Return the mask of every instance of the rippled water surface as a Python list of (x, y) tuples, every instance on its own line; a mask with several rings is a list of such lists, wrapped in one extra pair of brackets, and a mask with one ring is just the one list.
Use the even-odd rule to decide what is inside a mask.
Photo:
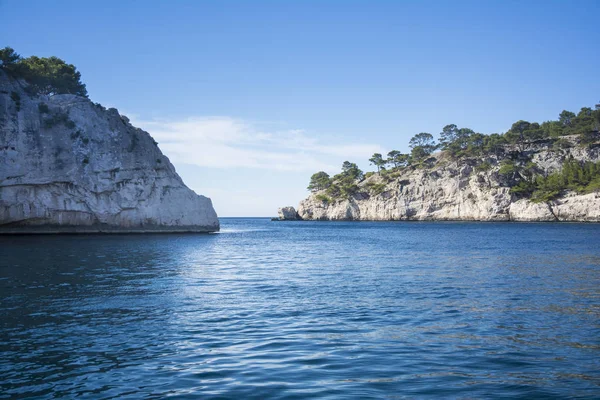
[(600, 224), (379, 223), (273, 222), (266, 219), (222, 219), (222, 233), (210, 235), (157, 235), (0, 237), (0, 398), (165, 398), (359, 398), (452, 397), (467, 398), (513, 397), (600, 398)]

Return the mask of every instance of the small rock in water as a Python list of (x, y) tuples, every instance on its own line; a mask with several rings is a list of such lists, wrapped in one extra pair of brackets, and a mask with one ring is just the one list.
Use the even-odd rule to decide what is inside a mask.
[(278, 209), (279, 220), (299, 220), (301, 219), (293, 206), (287, 206), (287, 207), (283, 207)]

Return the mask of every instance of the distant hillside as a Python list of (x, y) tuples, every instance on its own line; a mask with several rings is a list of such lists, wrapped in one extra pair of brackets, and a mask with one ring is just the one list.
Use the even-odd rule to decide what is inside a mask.
[(376, 172), (363, 173), (354, 162), (344, 162), (342, 172), (332, 177), (322, 171), (312, 175), (308, 188), (312, 192), (308, 198), (299, 203), (298, 217), (311, 220), (454, 220), (505, 221), (600, 221), (600, 104), (594, 108), (584, 107), (577, 113), (562, 111), (558, 120), (540, 123), (517, 120), (506, 133), (486, 135), (451, 124), (443, 128), (437, 141), (428, 133), (419, 133), (410, 140), (411, 153), (406, 154), (393, 150), (386, 157), (375, 153), (369, 161), (377, 168)]

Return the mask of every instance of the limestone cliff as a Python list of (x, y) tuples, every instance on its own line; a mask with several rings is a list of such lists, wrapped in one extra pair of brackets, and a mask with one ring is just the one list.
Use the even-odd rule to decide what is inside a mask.
[[(298, 213), (303, 220), (441, 220), (486, 221), (577, 221), (600, 222), (600, 193), (578, 194), (568, 191), (561, 197), (547, 202), (535, 203), (527, 199), (520, 199), (512, 193), (503, 178), (498, 172), (501, 160), (493, 155), (481, 159), (453, 160), (439, 152), (430, 160), (431, 168), (404, 167), (391, 179), (375, 174), (358, 183), (359, 191), (348, 199), (332, 199), (327, 197), (323, 191), (313, 193), (299, 204)], [(565, 159), (572, 157), (577, 160), (597, 162), (600, 158), (600, 147), (580, 147), (577, 138), (562, 138), (571, 142), (570, 147), (557, 149), (552, 140), (538, 141), (527, 153), (546, 175), (560, 169)], [(486, 163), (489, 167), (484, 171), (476, 166)], [(369, 189), (377, 186), (381, 188), (375, 193)]]
[(0, 233), (24, 232), (31, 233), (58, 232), (210, 232), (219, 230), (219, 222), (210, 199), (196, 194), (184, 184), (167, 157), (163, 155), (156, 143), (148, 133), (131, 125), (128, 119), (115, 109), (106, 109), (86, 98), (73, 95), (31, 96), (27, 94), (25, 81), (12, 79), (0, 70)]

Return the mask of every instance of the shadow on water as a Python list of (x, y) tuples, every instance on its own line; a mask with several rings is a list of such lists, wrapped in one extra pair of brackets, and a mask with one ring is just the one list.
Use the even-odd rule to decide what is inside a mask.
[[(181, 271), (196, 261), (188, 256), (196, 251), (209, 254), (216, 238), (212, 235), (77, 235), (0, 237), (0, 291), (2, 295), (2, 306), (0, 310), (0, 342), (2, 391), (20, 395), (62, 394), (54, 385), (57, 378), (69, 387), (64, 394), (71, 393), (79, 387), (78, 394), (94, 391), (87, 384), (77, 383), (97, 374), (141, 362), (151, 356), (158, 350), (172, 353), (174, 349), (162, 348), (160, 338), (168, 328), (177, 306), (178, 287)], [(19, 378), (19, 370), (28, 372)]]

